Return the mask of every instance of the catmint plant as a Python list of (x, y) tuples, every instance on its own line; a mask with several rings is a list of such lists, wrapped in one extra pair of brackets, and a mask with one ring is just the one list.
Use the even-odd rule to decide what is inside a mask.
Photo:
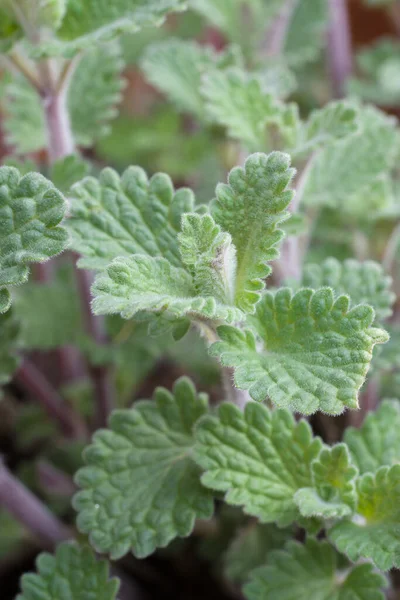
[[(2, 129), (8, 153), (0, 167), (0, 382), (4, 388), (0, 414), (7, 416), (11, 433), (0, 464), (0, 564), (29, 543), (37, 560), (20, 579), (17, 600), (108, 600), (175, 596), (185, 568), (203, 570), (217, 597), (253, 600), (379, 600), (397, 597), (396, 570), (400, 568), (400, 331), (398, 325), (399, 257), (398, 163), (400, 138), (397, 120), (381, 109), (400, 97), (389, 75), (397, 71), (400, 53), (395, 41), (382, 40), (359, 54), (361, 70), (354, 71), (346, 0), (0, 0), (0, 47), (3, 71), (0, 87)], [(146, 105), (140, 118), (133, 110), (132, 74)], [(392, 18), (399, 14), (397, 2), (384, 4)], [(181, 593), (197, 599), (198, 593), (185, 583)]]

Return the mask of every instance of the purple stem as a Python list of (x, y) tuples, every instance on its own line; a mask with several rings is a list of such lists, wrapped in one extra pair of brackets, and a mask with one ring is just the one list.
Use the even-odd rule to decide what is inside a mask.
[(72, 535), (68, 528), (56, 518), (38, 498), (17, 479), (13, 475), (7, 468), (1, 460), (0, 463), (0, 505), (4, 508), (30, 531), (37, 535), (42, 541), (46, 548), (51, 549), (59, 543), (65, 540), (71, 539)]
[(15, 374), (14, 378), (16, 383), (22, 387), (29, 393), (35, 396), (49, 417), (55, 421), (65, 435), (75, 438), (86, 438), (86, 429), (84, 425), (59, 394), (42, 373), (34, 364), (25, 359)]
[(339, 98), (344, 97), (346, 92), (346, 83), (353, 70), (351, 35), (347, 4), (347, 0), (328, 0), (329, 18), (330, 21), (328, 33), (328, 61), (330, 74), (332, 85), (332, 92), (334, 97)]
[[(115, 404), (114, 399), (114, 391), (111, 379), (111, 375), (108, 366), (90, 366), (90, 371), (93, 381), (97, 408), (94, 427), (103, 427), (107, 426), (108, 417)], [(99, 346), (104, 345), (107, 341), (103, 318), (93, 314), (91, 310), (91, 296), (90, 289), (92, 281), (91, 272), (82, 269), (76, 268), (76, 276), (82, 302), (82, 309), (84, 313), (86, 331)]]
[(285, 43), (288, 29), (294, 8), (299, 0), (286, 0), (282, 5), (281, 9), (275, 20), (273, 22), (267, 34), (265, 46), (265, 54), (269, 57), (274, 57), (279, 55), (283, 50)]

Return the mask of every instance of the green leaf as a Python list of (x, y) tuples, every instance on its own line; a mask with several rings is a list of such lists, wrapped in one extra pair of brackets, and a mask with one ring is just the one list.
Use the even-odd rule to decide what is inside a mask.
[(283, 50), (284, 55), (288, 63), (292, 67), (299, 67), (305, 64), (316, 60), (325, 43), (325, 33), (328, 23), (328, 17), (327, 4), (326, 0), (303, 0), (294, 3), (294, 8), (285, 39)]
[(329, 258), (320, 264), (309, 264), (304, 267), (301, 286), (316, 289), (323, 286), (331, 286), (337, 295), (347, 294), (351, 297), (352, 305), (369, 304), (374, 308), (377, 321), (381, 321), (391, 316), (392, 312), (392, 306), (397, 296), (391, 291), (392, 278), (385, 274), (381, 264), (371, 261), (360, 262), (350, 259), (340, 262), (334, 258)]
[(212, 70), (204, 76), (203, 81), (202, 92), (206, 101), (206, 111), (211, 120), (227, 128), (228, 135), (241, 141), (251, 151), (257, 151), (266, 149), (267, 137), (266, 126), (279, 123), (281, 109), (273, 95), (265, 93), (258, 78), (239, 69), (230, 68), (224, 71)]
[(54, 555), (46, 553), (40, 554), (36, 562), (38, 574), (29, 573), (22, 576), (21, 581), (22, 593), (17, 596), (16, 600), (58, 600), (62, 597), (77, 600), (88, 600), (88, 598), (96, 598), (96, 600), (115, 600), (119, 589), (119, 582), (116, 578), (110, 579), (108, 574), (109, 568), (108, 563), (104, 560), (96, 560), (94, 553), (87, 547), (83, 547), (74, 542), (64, 542), (57, 547)]
[(210, 215), (185, 214), (182, 218), (182, 232), (178, 235), (183, 264), (192, 272), (194, 286), (199, 295), (214, 296), (219, 302), (233, 304), (236, 269), (236, 249), (232, 244), (231, 235), (223, 232)]
[(293, 532), (292, 528), (282, 529), (273, 524), (267, 524), (265, 525), (252, 523), (239, 530), (238, 534), (229, 547), (224, 558), (224, 572), (227, 578), (233, 581), (243, 582), (247, 579), (250, 572), (257, 567), (263, 565), (266, 561), (268, 556), (271, 551), (281, 549), (288, 540), (293, 536)]
[(377, 471), (379, 467), (387, 465), (387, 467), (400, 462), (400, 441), (399, 437), (400, 423), (400, 402), (397, 400), (389, 400), (387, 399), (382, 401), (378, 408), (375, 412), (367, 414), (361, 427), (357, 429), (352, 427), (346, 429), (344, 435), (344, 440), (350, 451), (353, 460), (359, 469), (360, 473), (373, 472)]
[(196, 518), (208, 519), (212, 516), (213, 503), (211, 494), (200, 485), (199, 471), (191, 457), (194, 442), (193, 428), (198, 419), (207, 412), (207, 397), (203, 394), (198, 395), (188, 378), (182, 378), (174, 385), (173, 394), (162, 388), (158, 388), (152, 401), (138, 401), (131, 410), (115, 410), (110, 419), (110, 429), (96, 432), (93, 438), (93, 444), (84, 451), (84, 458), (87, 466), (77, 472), (77, 484), (84, 489), (74, 497), (74, 506), (79, 512), (77, 523), (81, 531), (89, 533), (91, 544), (100, 552), (108, 552), (114, 560), (124, 555), (130, 550), (138, 557), (144, 557), (150, 554), (158, 547), (164, 547), (177, 536), (184, 537), (191, 533)]
[[(109, 132), (110, 122), (117, 114), (116, 106), (120, 103), (124, 84), (121, 74), (124, 65), (121, 56), (121, 50), (117, 41), (96, 47), (86, 52), (72, 76), (68, 91), (67, 102), (73, 133), (78, 144), (85, 147), (91, 146), (95, 141)], [(43, 106), (38, 94), (26, 80), (16, 76), (6, 88), (4, 106), (7, 117), (4, 122), (5, 131), (8, 144), (14, 147), (17, 152), (23, 154), (40, 150), (47, 146), (47, 137)]]
[(59, 55), (72, 56), (78, 51), (92, 47), (102, 42), (110, 40), (126, 32), (135, 32), (146, 26), (161, 24), (169, 12), (183, 10), (185, 6), (184, 0), (115, 0), (111, 3), (104, 0), (75, 0), (68, 2), (66, 13), (61, 26), (57, 33), (58, 38), (42, 44), (36, 52), (39, 56)]
[(247, 389), (254, 400), (263, 401), (269, 397), (275, 405), (310, 415), (318, 410), (335, 415), (342, 413), (346, 407), (358, 408), (357, 393), (363, 383), (372, 357), (372, 351), (375, 344), (387, 341), (388, 337), (385, 331), (371, 327), (374, 319), (373, 309), (366, 305), (360, 305), (349, 310), (349, 297), (341, 296), (335, 300), (331, 288), (323, 288), (319, 290), (302, 289), (293, 295), (289, 288), (283, 288), (274, 293), (266, 293), (256, 307), (256, 315), (250, 320), (263, 345), (256, 345), (256, 340), (251, 330), (243, 331), (231, 326), (220, 326), (217, 331), (221, 340), (211, 346), (210, 353), (218, 357), (223, 365), (235, 368), (234, 378), (235, 384), (239, 389)]
[(329, 537), (335, 544), (340, 551), (348, 555), (350, 559), (354, 561), (361, 557), (371, 559), (380, 570), (387, 570), (393, 567), (400, 567), (400, 465), (396, 464), (391, 467), (382, 467), (375, 473), (366, 473), (357, 480), (358, 502), (357, 513), (352, 520), (344, 520), (336, 524), (329, 532)]
[(301, 154), (313, 152), (320, 147), (325, 147), (335, 141), (348, 136), (356, 132), (358, 128), (357, 121), (357, 107), (350, 102), (341, 100), (326, 104), (323, 108), (312, 111), (307, 120), (300, 129), (294, 150), (295, 154)]
[(313, 600), (377, 600), (384, 600), (385, 596), (382, 589), (387, 585), (386, 578), (381, 574), (374, 571), (372, 565), (367, 563), (351, 567), (347, 569), (341, 569), (338, 555), (329, 543), (325, 541), (319, 541), (309, 538), (304, 545), (294, 541), (289, 542), (284, 550), (271, 552), (266, 565), (255, 570), (251, 576), (250, 581), (244, 588), (245, 597), (249, 600)]
[(14, 306), (14, 312), (20, 323), (20, 331), (19, 340), (22, 347), (30, 350), (34, 349), (47, 350), (70, 344), (77, 344), (82, 334), (82, 327), (79, 295), (77, 291), (72, 271), (63, 269), (58, 271), (52, 282), (48, 284), (30, 282), (21, 288), (17, 288), (13, 294)]
[(338, 444), (330, 448), (323, 448), (311, 467), (313, 482), (313, 487), (303, 488), (296, 493), (295, 500), (302, 515), (306, 517), (321, 517), (325, 519), (341, 518), (354, 512), (357, 501), (357, 495), (355, 487), (355, 481), (358, 471), (351, 462), (349, 452), (345, 444)]
[(133, 254), (143, 254), (155, 257), (163, 256), (175, 267), (182, 267), (177, 237), (182, 214), (194, 210), (194, 196), (190, 189), (183, 188), (175, 192), (170, 178), (164, 174), (156, 174), (149, 181), (145, 172), (140, 167), (129, 167), (120, 178), (116, 172), (108, 168), (103, 170), (98, 179), (89, 176), (73, 187), (70, 193), (71, 199), (71, 216), (68, 222), (74, 250), (82, 255), (78, 265), (83, 268), (96, 269), (105, 268), (115, 257), (129, 257)]
[(290, 156), (279, 152), (274, 152), (268, 155), (257, 153), (248, 157), (243, 168), (235, 167), (228, 176), (228, 184), (219, 184), (216, 189), (216, 198), (211, 205), (211, 214), (222, 230), (230, 234), (237, 253), (237, 265), (235, 303), (242, 310), (249, 312), (254, 311), (254, 305), (259, 299), (265, 284), (263, 280), (270, 274), (271, 268), (266, 263), (278, 257), (277, 247), (283, 236), (283, 232), (277, 227), (290, 216), (286, 209), (293, 196), (293, 192), (287, 188), (295, 172), (290, 167)]
[(148, 46), (141, 61), (140, 65), (146, 77), (156, 88), (164, 93), (179, 109), (198, 116), (204, 119), (204, 100), (200, 92), (202, 74), (215, 68), (216, 55), (211, 47), (203, 46), (192, 41), (186, 41), (175, 39), (171, 39)]
[(19, 363), (16, 353), (18, 340), (19, 340), (19, 324), (12, 311), (8, 311), (4, 314), (0, 314), (0, 337), (1, 341), (0, 350), (0, 385), (4, 385), (10, 381), (12, 375), (16, 369)]
[(313, 161), (305, 187), (303, 197), (305, 203), (315, 205), (331, 206), (341, 211), (345, 214), (369, 214), (364, 203), (358, 202), (354, 205), (353, 198), (367, 193), (369, 186), (373, 185), (377, 179), (388, 173), (394, 164), (399, 144), (399, 137), (394, 120), (370, 105), (359, 110), (358, 116), (359, 128), (358, 132), (332, 144), (320, 151)]
[(237, 407), (226, 402), (219, 407), (218, 416), (207, 416), (200, 421), (196, 429), (195, 460), (205, 471), (200, 481), (207, 487), (225, 493), (225, 501), (229, 504), (242, 506), (246, 514), (255, 516), (265, 523), (276, 522), (280, 525), (288, 525), (300, 516), (294, 497), (298, 489), (312, 485), (311, 470), (311, 463), (317, 456), (322, 446), (321, 439), (312, 437), (310, 425), (304, 419), (296, 423), (292, 414), (285, 410), (271, 411), (262, 405), (250, 402), (246, 405), (244, 413)]
[(196, 319), (205, 319), (215, 321), (224, 321), (231, 323), (243, 319), (241, 311), (232, 306), (218, 302), (214, 296), (202, 296), (189, 272), (181, 268), (174, 267), (169, 261), (161, 257), (154, 257), (136, 254), (130, 257), (115, 258), (105, 271), (97, 277), (92, 288), (93, 297), (92, 308), (95, 314), (114, 314), (119, 313), (125, 320), (131, 318), (141, 311), (152, 312), (162, 314), (166, 312), (168, 317), (180, 318), (186, 316)]
[(58, 160), (52, 164), (49, 177), (56, 187), (64, 193), (67, 194), (72, 186), (74, 184), (81, 180), (90, 173), (90, 167), (89, 163), (79, 156), (75, 154)]
[(63, 251), (68, 243), (68, 235), (65, 229), (58, 226), (64, 215), (66, 208), (66, 203), (64, 198), (51, 182), (38, 173), (29, 173), (21, 178), (18, 170), (11, 167), (0, 167), (0, 312), (6, 311), (11, 303), (11, 297), (7, 288), (14, 285), (18, 285), (27, 281), (29, 273), (29, 264), (44, 262)]

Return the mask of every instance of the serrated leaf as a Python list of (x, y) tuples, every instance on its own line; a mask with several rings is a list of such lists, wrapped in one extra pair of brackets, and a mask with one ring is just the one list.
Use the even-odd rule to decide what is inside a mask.
[(325, 519), (340, 518), (350, 515), (354, 511), (357, 501), (357, 495), (355, 487), (355, 480), (359, 470), (352, 464), (346, 444), (338, 444), (330, 448), (323, 448), (311, 466), (313, 483), (313, 487), (300, 489), (295, 496), (295, 500), (303, 517), (321, 517)]
[(251, 576), (250, 581), (244, 588), (245, 597), (250, 600), (314, 600), (384, 600), (383, 588), (387, 585), (386, 578), (381, 574), (373, 570), (373, 566), (369, 563), (351, 567), (347, 569), (341, 569), (338, 555), (329, 543), (308, 538), (304, 545), (294, 541), (289, 542), (284, 550), (270, 552), (266, 565), (255, 570)]
[(292, 528), (283, 529), (271, 524), (262, 525), (253, 523), (241, 529), (229, 547), (224, 557), (224, 572), (227, 578), (233, 581), (243, 582), (247, 579), (250, 572), (265, 563), (270, 552), (282, 548), (287, 541), (292, 537), (293, 533)]
[(400, 426), (400, 402), (397, 400), (387, 400), (383, 400), (375, 412), (367, 414), (361, 427), (357, 429), (352, 427), (346, 429), (344, 435), (344, 440), (350, 451), (353, 460), (359, 469), (360, 473), (373, 472), (377, 471), (379, 467), (387, 465), (387, 467), (400, 462), (400, 440), (399, 436)]
[(346, 213), (355, 214), (363, 214), (367, 212), (364, 204), (357, 201), (353, 207), (353, 197), (363, 196), (363, 190), (368, 191), (368, 187), (385, 174), (393, 167), (399, 145), (399, 139), (394, 120), (371, 106), (359, 110), (358, 116), (359, 128), (358, 132), (325, 148), (314, 158), (305, 187), (303, 197), (305, 203), (315, 205), (331, 206)]
[(144, 170), (138, 167), (129, 167), (120, 178), (116, 172), (108, 168), (103, 170), (98, 179), (89, 176), (73, 187), (70, 194), (71, 200), (71, 216), (67, 223), (72, 235), (72, 247), (83, 256), (78, 263), (81, 268), (98, 269), (104, 268), (116, 257), (129, 257), (133, 254), (143, 254), (153, 256), (163, 256), (175, 267), (182, 267), (177, 237), (182, 214), (194, 210), (194, 196), (190, 189), (183, 188), (175, 192), (171, 179), (166, 174), (156, 174), (149, 181)]
[(11, 167), (0, 167), (0, 312), (6, 311), (11, 303), (11, 297), (7, 288), (14, 285), (18, 285), (27, 281), (29, 273), (29, 264), (43, 262), (63, 251), (68, 243), (68, 235), (66, 230), (59, 226), (66, 209), (66, 202), (61, 193), (44, 177), (37, 173), (29, 173), (21, 178), (18, 170)]
[(391, 316), (392, 312), (392, 306), (397, 296), (391, 291), (392, 278), (385, 274), (381, 264), (371, 261), (360, 262), (350, 259), (340, 262), (334, 258), (329, 258), (320, 264), (308, 264), (303, 268), (302, 286), (315, 289), (325, 286), (332, 287), (337, 295), (347, 294), (351, 297), (352, 305), (369, 304), (374, 308), (377, 321), (381, 321)]
[(155, 87), (163, 92), (179, 109), (196, 115), (204, 119), (204, 101), (200, 90), (202, 74), (215, 67), (216, 59), (216, 54), (211, 47), (203, 46), (192, 41), (187, 41), (172, 39), (153, 44), (146, 49), (140, 64), (147, 78)]
[(84, 458), (87, 466), (77, 472), (77, 483), (83, 489), (74, 497), (74, 506), (79, 512), (77, 523), (80, 530), (89, 533), (91, 543), (99, 552), (108, 552), (115, 560), (131, 550), (138, 557), (148, 556), (158, 547), (164, 547), (177, 536), (184, 537), (191, 533), (196, 518), (206, 519), (211, 517), (213, 506), (211, 494), (200, 485), (198, 468), (192, 461), (191, 456), (194, 443), (193, 428), (198, 419), (207, 412), (207, 397), (197, 393), (188, 378), (182, 378), (174, 385), (173, 394), (162, 388), (158, 388), (152, 401), (137, 402), (132, 409), (115, 411), (110, 418), (110, 429), (97, 431), (93, 438), (93, 444), (84, 451)]
[(0, 386), (8, 383), (12, 375), (18, 366), (19, 360), (16, 355), (19, 331), (19, 324), (12, 311), (8, 311), (4, 314), (0, 314), (0, 338), (1, 342), (0, 347)]
[(334, 415), (342, 413), (346, 407), (358, 408), (357, 396), (368, 370), (374, 344), (386, 342), (388, 337), (385, 331), (371, 327), (374, 319), (373, 309), (367, 305), (359, 305), (349, 310), (349, 299), (346, 295), (334, 299), (333, 291), (328, 287), (318, 290), (302, 289), (294, 294), (287, 288), (283, 288), (274, 293), (266, 293), (256, 307), (256, 314), (250, 320), (262, 343), (262, 348), (256, 346), (256, 340), (251, 330), (243, 331), (231, 326), (222, 326), (217, 329), (221, 340), (211, 346), (210, 353), (218, 357), (224, 366), (234, 367), (234, 381), (238, 389), (247, 389), (254, 400), (263, 401), (269, 397), (275, 405), (310, 415), (318, 410)]
[(98, 600), (115, 600), (119, 589), (119, 582), (116, 578), (110, 579), (108, 573), (109, 569), (108, 564), (105, 560), (96, 560), (94, 553), (87, 547), (83, 547), (74, 542), (64, 542), (57, 547), (54, 555), (46, 553), (40, 554), (36, 562), (38, 574), (29, 573), (22, 576), (21, 581), (22, 593), (17, 596), (16, 600), (58, 600), (62, 597), (77, 600), (87, 600), (92, 597)]
[(102, 42), (111, 40), (126, 32), (135, 32), (148, 25), (160, 25), (170, 11), (179, 11), (185, 9), (185, 2), (181, 0), (115, 0), (111, 3), (104, 0), (75, 0), (69, 2), (62, 24), (57, 33), (58, 38), (42, 44), (36, 51), (36, 55), (43, 56), (61, 55), (70, 56), (81, 50), (89, 48)]
[(323, 108), (312, 111), (306, 122), (300, 128), (293, 152), (297, 154), (311, 153), (320, 147), (325, 147), (335, 141), (348, 136), (356, 132), (358, 128), (357, 121), (357, 113), (356, 106), (350, 102), (341, 100), (326, 104)]
[(82, 333), (79, 295), (76, 288), (72, 272), (60, 269), (50, 284), (36, 283), (30, 282), (21, 288), (16, 288), (13, 296), (14, 304), (14, 312), (20, 323), (20, 329), (19, 342), (22, 347), (30, 350), (34, 349), (47, 350), (70, 344), (77, 344)]
[(96, 277), (92, 290), (93, 296), (92, 309), (95, 314), (120, 314), (124, 318), (128, 319), (143, 311), (161, 314), (165, 312), (167, 317), (181, 318), (187, 316), (193, 319), (205, 319), (215, 321), (225, 321), (231, 323), (243, 318), (241, 311), (232, 306), (218, 302), (214, 296), (201, 296), (201, 290), (197, 290), (194, 282), (189, 272), (181, 268), (174, 267), (169, 261), (161, 257), (154, 257), (137, 254), (130, 257), (123, 257), (114, 259), (105, 272)]
[(396, 464), (391, 467), (382, 467), (375, 473), (366, 473), (360, 477), (357, 483), (358, 500), (357, 513), (352, 520), (344, 520), (336, 524), (329, 532), (329, 537), (335, 544), (340, 551), (348, 555), (351, 560), (356, 560), (360, 557), (371, 559), (377, 567), (384, 571), (400, 565), (400, 465)]
[(235, 303), (242, 310), (249, 312), (254, 311), (254, 305), (259, 299), (261, 290), (265, 287), (263, 280), (270, 274), (271, 269), (266, 263), (278, 257), (277, 247), (284, 234), (278, 227), (290, 215), (286, 210), (293, 196), (293, 192), (287, 188), (295, 172), (290, 167), (290, 159), (288, 155), (278, 152), (274, 152), (268, 155), (257, 153), (248, 157), (243, 168), (235, 167), (228, 176), (228, 184), (219, 184), (216, 189), (216, 196), (211, 205), (211, 214), (222, 230), (230, 234), (237, 253), (237, 265)]
[(232, 243), (231, 236), (227, 233), (223, 232), (210, 215), (185, 214), (182, 218), (182, 232), (178, 235), (182, 260), (186, 267), (191, 271), (195, 288), (199, 295), (214, 296), (219, 302), (233, 304), (234, 299), (236, 268), (236, 250)]
[(265, 150), (267, 143), (267, 135), (266, 126), (278, 123), (280, 119), (281, 109), (273, 95), (265, 93), (258, 78), (248, 74), (243, 70), (231, 68), (224, 71), (212, 70), (203, 77), (202, 93), (206, 101), (206, 112), (211, 120), (227, 128), (228, 133), (232, 138), (240, 140), (251, 151)]
[(246, 405), (244, 413), (237, 407), (226, 402), (219, 407), (218, 416), (208, 416), (201, 420), (196, 429), (195, 460), (205, 471), (200, 481), (207, 487), (225, 493), (225, 501), (229, 504), (242, 506), (245, 513), (258, 517), (264, 523), (276, 522), (280, 525), (287, 525), (296, 520), (300, 515), (294, 499), (297, 490), (311, 485), (311, 463), (317, 456), (322, 446), (321, 440), (313, 437), (310, 427), (306, 421), (295, 422), (292, 414), (285, 410), (271, 411), (262, 405), (250, 402)]
[[(109, 123), (117, 114), (116, 106), (120, 103), (124, 83), (120, 75), (124, 66), (121, 56), (121, 50), (117, 41), (99, 46), (86, 52), (73, 74), (68, 89), (67, 104), (74, 136), (78, 144), (85, 147), (91, 146), (95, 141), (109, 132)], [(21, 77), (16, 77), (6, 88), (4, 106), (7, 116), (4, 122), (4, 127), (8, 144), (14, 147), (17, 152), (23, 154), (40, 150), (47, 146), (46, 128), (43, 107), (38, 94), (26, 80)]]
[(54, 185), (64, 193), (68, 193), (71, 187), (80, 180), (89, 175), (90, 169), (89, 163), (79, 156), (75, 154), (58, 160), (51, 165), (50, 175), (49, 176)]

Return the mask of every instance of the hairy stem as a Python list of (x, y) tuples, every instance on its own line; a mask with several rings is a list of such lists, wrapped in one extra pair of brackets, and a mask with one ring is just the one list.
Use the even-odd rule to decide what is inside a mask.
[(58, 424), (62, 432), (66, 435), (75, 438), (82, 438), (86, 437), (86, 429), (84, 425), (77, 416), (70, 408), (41, 372), (36, 366), (27, 360), (25, 360), (18, 369), (14, 377), (15, 382), (35, 397), (48, 415), (52, 419)]
[[(89, 367), (93, 382), (96, 400), (97, 411), (94, 426), (96, 427), (103, 427), (107, 425), (108, 417), (115, 404), (114, 397), (114, 391), (109, 370), (106, 366), (91, 366)], [(84, 313), (86, 331), (99, 346), (103, 345), (107, 340), (103, 318), (93, 314), (90, 307), (91, 298), (90, 294), (91, 278), (90, 272), (82, 269), (76, 268), (76, 276), (82, 302), (82, 309)]]
[(347, 0), (328, 0), (329, 16), (330, 23), (328, 33), (328, 61), (331, 79), (333, 97), (340, 98), (345, 96), (347, 80), (351, 74), (353, 68), (352, 53), (351, 36), (348, 11)]
[(17, 520), (33, 533), (38, 536), (47, 549), (51, 549), (61, 542), (65, 540), (71, 539), (72, 535), (68, 528), (56, 518), (38, 498), (17, 479), (13, 476), (1, 460), (0, 463), (0, 505), (5, 509)]

